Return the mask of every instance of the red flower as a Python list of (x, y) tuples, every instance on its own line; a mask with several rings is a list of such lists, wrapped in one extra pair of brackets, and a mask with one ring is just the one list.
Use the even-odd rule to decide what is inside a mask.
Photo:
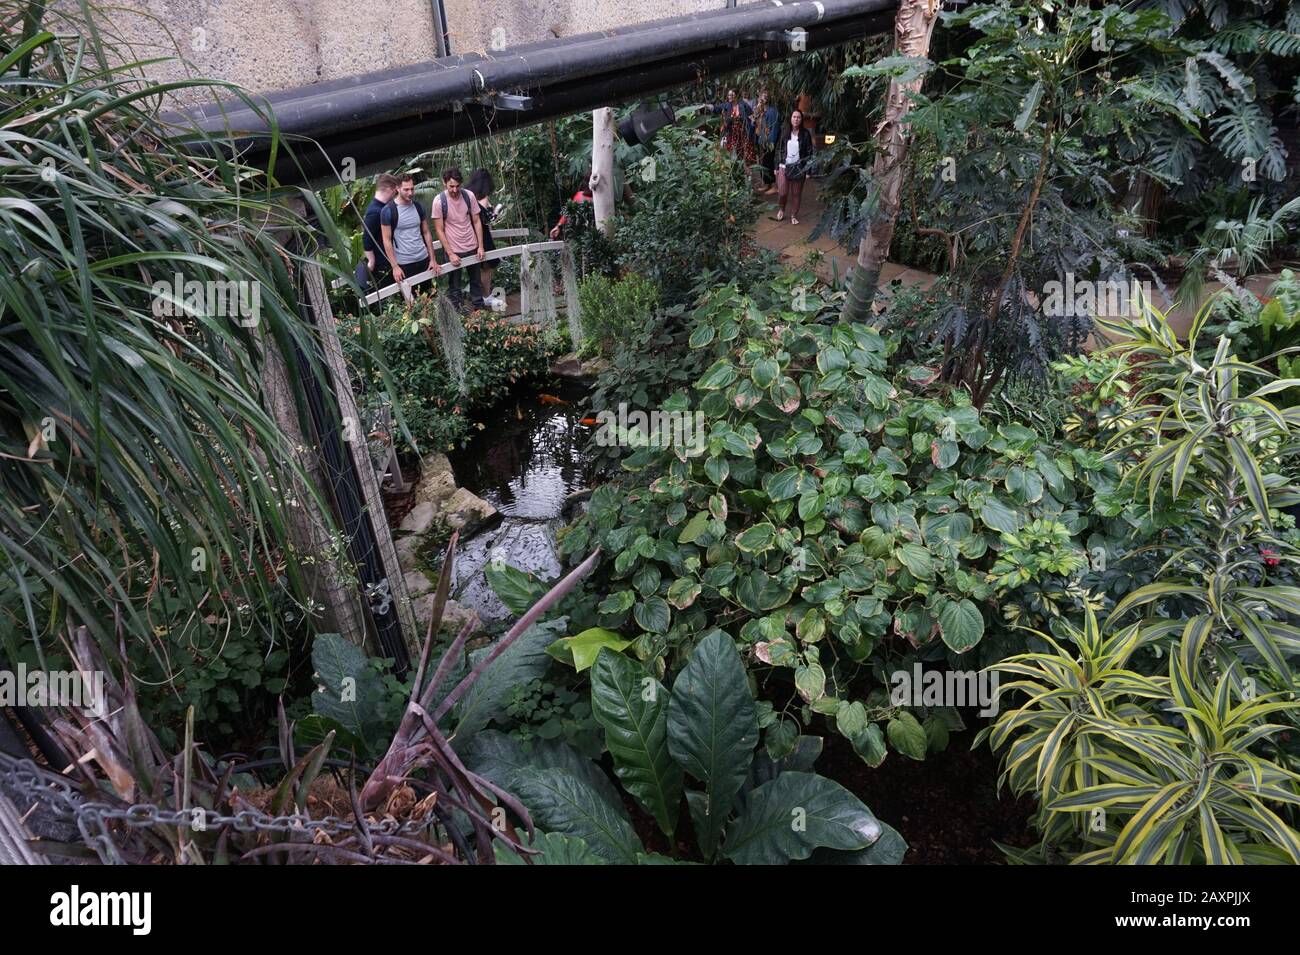
[(1269, 567), (1277, 567), (1280, 562), (1276, 551), (1266, 548), (1261, 548), (1261, 554), (1264, 559), (1264, 563)]

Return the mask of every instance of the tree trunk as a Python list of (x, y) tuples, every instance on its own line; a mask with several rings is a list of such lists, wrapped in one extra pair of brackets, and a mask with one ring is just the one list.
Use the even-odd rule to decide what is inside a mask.
[[(862, 321), (870, 318), (881, 270), (888, 255), (897, 216), (900, 209), (904, 167), (910, 133), (905, 120), (911, 104), (910, 95), (920, 90), (923, 83), (923, 74), (907, 82), (890, 81), (884, 117), (875, 134), (876, 150), (872, 178), (878, 192), (878, 207), (859, 245), (856, 265), (849, 278), (847, 298), (840, 317), (847, 321)], [(939, 9), (938, 0), (901, 0), (896, 16), (895, 33), (895, 55), (926, 58)]]
[(613, 148), (614, 144), (614, 112), (612, 108), (602, 108), (593, 111), (592, 174), (591, 178), (592, 198), (596, 225), (603, 233), (608, 234), (612, 226), (615, 205)]

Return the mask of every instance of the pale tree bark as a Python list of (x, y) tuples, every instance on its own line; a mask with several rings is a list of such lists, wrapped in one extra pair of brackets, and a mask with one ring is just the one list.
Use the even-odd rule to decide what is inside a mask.
[(593, 110), (592, 176), (591, 183), (594, 217), (598, 228), (608, 235), (612, 226), (615, 205), (614, 188), (614, 111), (611, 107)]
[[(888, 255), (897, 216), (900, 209), (903, 178), (910, 132), (905, 120), (911, 105), (911, 94), (919, 91), (923, 83), (923, 73), (906, 82), (892, 80), (889, 86), (884, 117), (875, 133), (876, 151), (871, 177), (878, 191), (878, 207), (860, 243), (856, 264), (849, 278), (846, 300), (841, 315), (845, 321), (869, 320), (882, 268)], [(901, 0), (896, 16), (895, 31), (895, 55), (926, 58), (939, 10), (939, 0)]]

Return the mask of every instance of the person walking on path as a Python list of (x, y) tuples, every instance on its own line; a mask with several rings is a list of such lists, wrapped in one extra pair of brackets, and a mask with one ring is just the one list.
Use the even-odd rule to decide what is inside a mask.
[(762, 177), (765, 187), (764, 194), (770, 194), (776, 191), (775, 182), (776, 145), (780, 130), (779, 112), (776, 107), (768, 102), (768, 93), (764, 90), (759, 95), (753, 114), (754, 135), (759, 163), (762, 168)]
[[(477, 199), (483, 249), (488, 253), (496, 248), (491, 229), (491, 223), (496, 217), (496, 212), (490, 200), (494, 187), (494, 182), (490, 173), (485, 169), (478, 169), (470, 174), (465, 184), (465, 189)], [(480, 267), (481, 283), (484, 290), (491, 294), (492, 287), (491, 283), (494, 268), (492, 264), (483, 263)]]
[(380, 217), (383, 246), (386, 258), (392, 265), (392, 278), (397, 282), (431, 269), (439, 275), (440, 269), (434, 258), (433, 241), (428, 222), (428, 213), (414, 197), (414, 178), (410, 173), (398, 177), (398, 187), (394, 200), (383, 208)]
[(811, 134), (803, 125), (803, 112), (797, 109), (792, 112), (789, 122), (783, 130), (777, 144), (777, 154), (780, 164), (778, 168), (778, 210), (775, 219), (782, 222), (788, 207), (792, 224), (797, 225), (803, 189), (814, 148)]
[(726, 102), (713, 106), (713, 112), (723, 114), (721, 145), (747, 165), (755, 164), (757, 158), (751, 109), (745, 101), (739, 97), (735, 89), (728, 89), (726, 96)]
[(391, 264), (384, 250), (381, 220), (382, 210), (393, 201), (399, 185), (397, 177), (389, 173), (382, 173), (377, 177), (374, 196), (363, 214), (363, 259), (358, 265), (356, 276), (357, 283), (364, 290), (372, 284), (377, 289), (385, 284), (392, 271)]
[[(444, 189), (433, 203), (433, 219), (439, 242), (453, 269), (448, 276), (448, 292), (452, 302), (459, 309), (463, 303), (461, 265), (461, 257), (476, 255), (481, 258), (485, 253), (479, 203), (473, 193), (462, 187), (463, 176), (459, 167), (451, 167), (443, 171)], [(484, 308), (480, 263), (468, 265), (471, 306), (475, 308)]]

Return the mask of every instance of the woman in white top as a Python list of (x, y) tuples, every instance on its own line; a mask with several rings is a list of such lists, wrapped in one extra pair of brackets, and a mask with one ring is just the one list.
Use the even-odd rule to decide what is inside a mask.
[(777, 143), (777, 157), (786, 185), (778, 200), (777, 222), (783, 220), (788, 206), (792, 223), (797, 226), (803, 187), (814, 148), (811, 132), (803, 126), (803, 113), (795, 108)]

